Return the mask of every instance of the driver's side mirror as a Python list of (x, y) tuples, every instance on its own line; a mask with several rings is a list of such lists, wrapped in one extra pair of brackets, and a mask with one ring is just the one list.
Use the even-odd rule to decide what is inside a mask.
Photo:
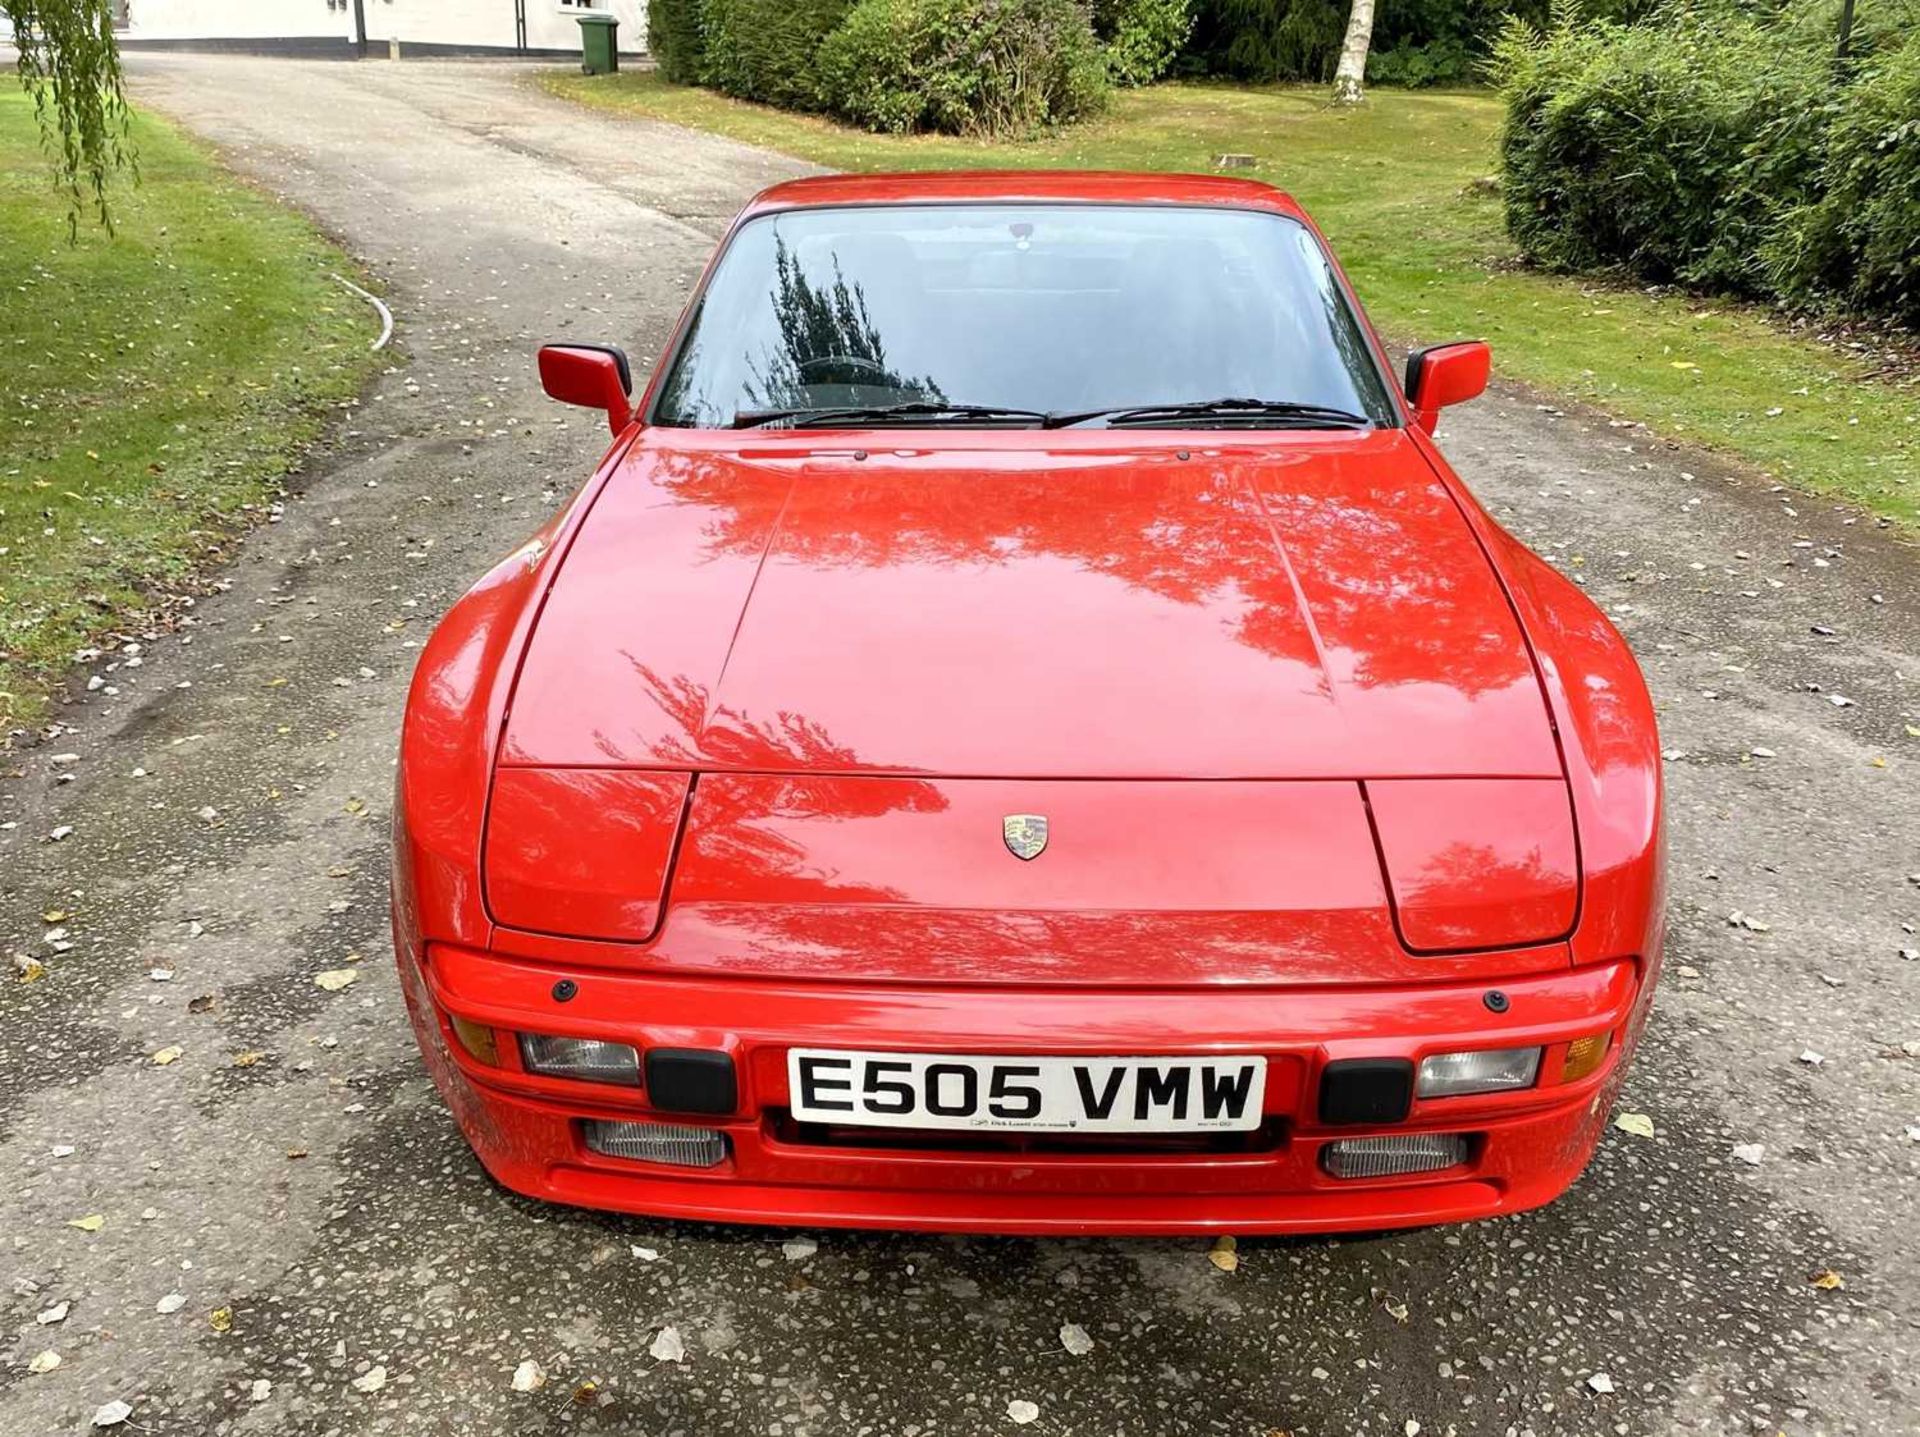
[(538, 353), (538, 370), (546, 394), (562, 402), (605, 411), (612, 433), (618, 435), (632, 419), (630, 368), (626, 356), (618, 347), (568, 344), (543, 346)]
[(1490, 375), (1491, 350), (1483, 341), (1460, 341), (1420, 348), (1409, 355), (1405, 373), (1405, 393), (1419, 428), (1431, 434), (1436, 427), (1439, 409), (1475, 398), (1485, 390)]

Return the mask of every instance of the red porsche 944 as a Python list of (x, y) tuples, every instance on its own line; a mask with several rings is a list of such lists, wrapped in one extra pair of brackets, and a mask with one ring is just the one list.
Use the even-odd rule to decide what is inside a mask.
[(762, 193), (731, 226), (639, 402), (619, 350), (561, 344), (538, 356), (549, 394), (605, 413), (614, 442), (572, 502), (450, 610), (422, 654), (406, 714), (395, 813), (394, 924), (402, 986), (428, 1067), (485, 1168), (511, 1190), (558, 1202), (687, 1219), (1014, 1233), (1242, 1233), (1373, 1229), (1510, 1214), (1555, 1199), (1589, 1161), (1649, 1009), (1662, 945), (1661, 793), (1655, 718), (1634, 658), (1592, 601), (1488, 518), (1431, 440), (1438, 412), (1483, 390), (1489, 351), (1469, 341), (1417, 351), (1399, 379), (1312, 221), (1276, 189), (1221, 177), (958, 174), (800, 180)]

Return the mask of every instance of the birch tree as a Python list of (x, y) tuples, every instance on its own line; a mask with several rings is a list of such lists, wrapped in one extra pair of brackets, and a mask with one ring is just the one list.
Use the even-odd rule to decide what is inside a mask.
[(1364, 98), (1364, 76), (1374, 20), (1375, 0), (1351, 0), (1349, 19), (1336, 71), (1333, 96), (1335, 104), (1359, 104)]

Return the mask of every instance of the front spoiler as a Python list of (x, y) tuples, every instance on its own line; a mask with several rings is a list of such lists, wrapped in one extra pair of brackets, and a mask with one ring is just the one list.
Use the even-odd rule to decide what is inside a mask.
[[(1241, 1234), (1369, 1230), (1473, 1219), (1524, 1210), (1554, 1199), (1580, 1174), (1596, 1145), (1646, 1009), (1638, 964), (1627, 961), (1508, 981), (1504, 1013), (1488, 1008), (1485, 983), (1390, 989), (1118, 991), (867, 988), (631, 976), (547, 965), (435, 944), (422, 956), (402, 947), (401, 968), (412, 1018), (435, 1079), (484, 1165), (505, 1186), (540, 1199), (661, 1217), (769, 1224), (1031, 1234)], [(859, 1149), (785, 1141), (776, 1120), (787, 1104), (785, 1048), (801, 1044), (915, 1051), (1090, 1053), (1264, 1052), (1270, 1063), (1265, 1109), (1284, 1137), (1261, 1152), (1101, 1154)], [(446, 1013), (499, 1028), (615, 1038), (645, 1046), (712, 1047), (733, 1053), (740, 1076), (739, 1110), (717, 1120), (660, 1114), (664, 1121), (710, 1123), (728, 1136), (729, 1158), (714, 1170), (673, 1169), (597, 1156), (580, 1141), (580, 1120), (653, 1116), (643, 1092), (548, 1078), (478, 1063), (450, 1037)], [(1617, 1035), (1604, 1067), (1579, 1082), (1487, 1097), (1417, 1100), (1407, 1120), (1389, 1128), (1320, 1126), (1314, 1110), (1319, 1071), (1335, 1057), (1419, 1056), (1435, 1049), (1561, 1043), (1606, 1028)], [(1323, 1171), (1320, 1150), (1338, 1138), (1424, 1130), (1475, 1133), (1469, 1162), (1433, 1175), (1341, 1181)], [(576, 996), (556, 1003), (555, 983), (573, 981)]]

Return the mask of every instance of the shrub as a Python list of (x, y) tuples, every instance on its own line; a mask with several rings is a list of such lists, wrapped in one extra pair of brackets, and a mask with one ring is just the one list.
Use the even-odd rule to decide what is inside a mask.
[(704, 53), (701, 68), (701, 82), (737, 97), (795, 109), (814, 109), (820, 106), (815, 57), (822, 41), (840, 24), (852, 0), (703, 0), (702, 27)]
[(1421, 43), (1403, 43), (1388, 49), (1369, 52), (1366, 76), (1369, 84), (1414, 88), (1459, 84), (1473, 75), (1485, 54), (1469, 41), (1448, 37)]
[(1804, 303), (1839, 303), (1920, 321), (1920, 29), (1888, 21), (1889, 11), (1914, 10), (1911, 0), (1862, 9), (1858, 65), (1842, 66), (1833, 55), (1832, 12), (1809, 19), (1809, 7), (1773, 11), (1722, 0), (1695, 0), (1648, 23), (1627, 26), (1565, 18), (1544, 36), (1514, 24), (1496, 45), (1491, 71), (1507, 108), (1502, 160), (1507, 228), (1529, 257), (1550, 267), (1572, 270), (1614, 269), (1652, 280)]
[[(1328, 81), (1332, 77), (1348, 16), (1349, 0), (1197, 0), (1196, 26), (1182, 68), (1261, 83), (1288, 80)], [(1470, 84), (1507, 17), (1516, 16), (1538, 25), (1546, 22), (1551, 0), (1378, 0), (1368, 70), (1369, 81), (1390, 85)], [(1623, 19), (1649, 10), (1658, 0), (1585, 0), (1588, 14)]]
[(1617, 267), (1652, 280), (1750, 292), (1766, 287), (1760, 247), (1785, 210), (1807, 197), (1832, 70), (1827, 56), (1787, 41), (1779, 31), (1733, 13), (1710, 17), (1672, 14), (1659, 25), (1567, 24), (1543, 36), (1514, 23), (1496, 45), (1491, 71), (1507, 106), (1502, 159), (1507, 228), (1529, 257), (1550, 267), (1571, 270)]
[(1197, 68), (1209, 74), (1259, 83), (1288, 79), (1330, 80), (1347, 21), (1345, 7), (1330, 0), (1201, 0), (1189, 51)]
[(1020, 134), (1096, 111), (1105, 100), (1105, 63), (1086, 9), (1074, 0), (858, 0), (838, 28), (818, 48), (819, 95), (830, 109), (870, 129), (893, 132), (938, 130), (961, 134)]
[(1192, 32), (1194, 21), (1192, 0), (1095, 0), (1093, 15), (1095, 33), (1104, 45), (1108, 76), (1116, 83), (1127, 87), (1152, 83), (1167, 72)]
[(700, 80), (703, 56), (701, 32), (701, 0), (647, 0), (647, 48), (662, 78), (679, 84), (694, 84)]
[(1772, 278), (1784, 294), (1801, 301), (1837, 300), (1861, 309), (1884, 311), (1920, 328), (1920, 39), (1911, 39), (1900, 48), (1880, 52), (1850, 90), (1826, 135), (1817, 178), (1820, 196), (1788, 213), (1766, 252)]

